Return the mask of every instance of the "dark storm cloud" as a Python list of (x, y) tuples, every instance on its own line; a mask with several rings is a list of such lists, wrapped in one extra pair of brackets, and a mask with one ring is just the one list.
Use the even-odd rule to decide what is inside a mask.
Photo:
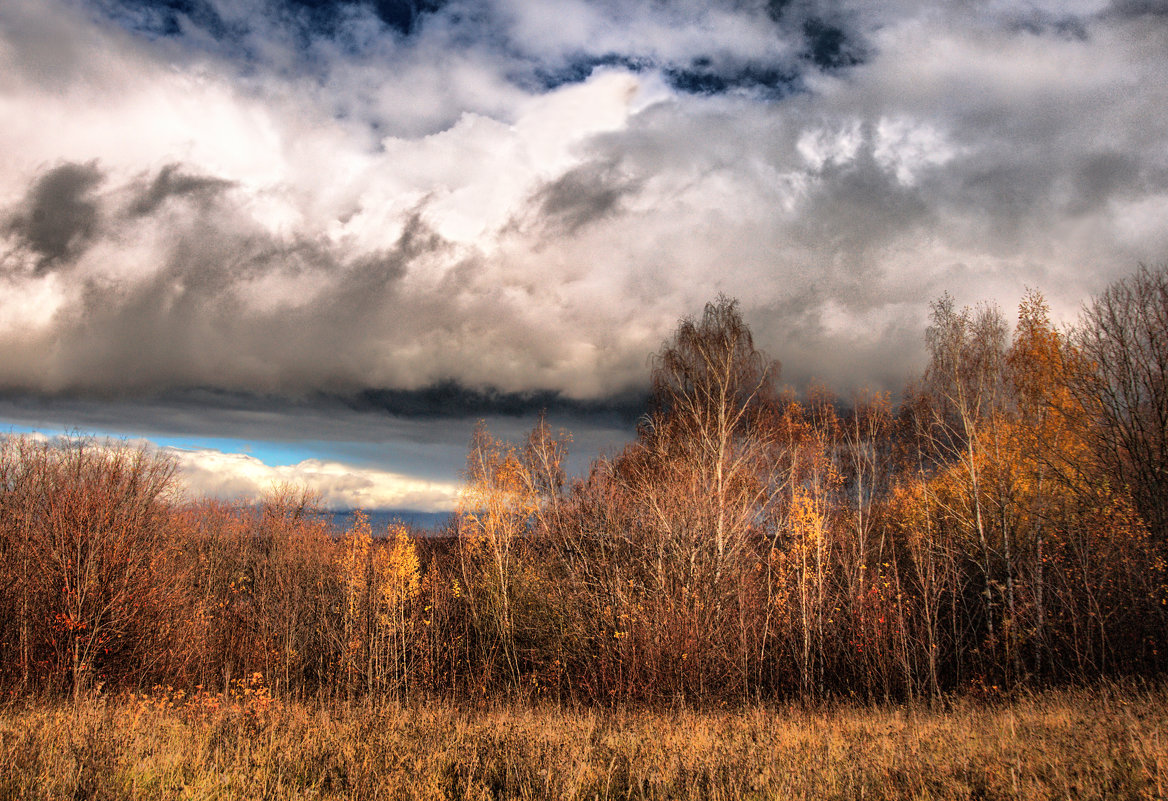
[[(163, 36), (179, 36), (192, 25), (204, 28), (218, 38), (230, 37), (234, 32), (211, 0), (104, 0), (103, 5), (124, 24), (142, 32)], [(355, 7), (368, 7), (386, 26), (405, 35), (411, 34), (426, 16), (442, 8), (446, 3), (442, 0), (287, 0), (279, 5), (297, 14), (301, 24), (324, 30), (334, 29), (345, 13)]]
[[(1062, 313), (1139, 260), (1160, 259), (1168, 168), (1162, 21), (1139, 3), (950, 4), (817, 2), (649, 3), (513, 0), (410, 5), (207, 0), (148, 5), (106, 1), (121, 29), (69, 12), (54, 21), (28, 0), (0, 9), (0, 36), (15, 15), (57, 32), (75, 67), (53, 74), (72, 94), (43, 92), (49, 35), (0, 49), (1, 82), (22, 109), (0, 135), (22, 170), (5, 173), (7, 250), (0, 345), (0, 385), (40, 394), (141, 395), (197, 387), (262, 396), (321, 397), (401, 415), (525, 414), (543, 405), (573, 413), (602, 411), (647, 385), (647, 358), (684, 316), (721, 291), (740, 298), (758, 343), (785, 363), (787, 380), (895, 386), (918, 368), (928, 301), (946, 289), (968, 302), (994, 296), (1008, 307), (1027, 284), (1050, 288)], [(38, 164), (57, 164), (66, 152), (72, 163), (29, 181)]]
[(623, 197), (638, 190), (640, 183), (621, 175), (617, 163), (587, 163), (567, 172), (540, 190), (534, 199), (538, 207), (537, 215), (553, 224), (553, 230), (574, 233), (582, 227), (617, 212)]
[(104, 400), (64, 396), (33, 399), (26, 395), (0, 392), (0, 420), (44, 430), (76, 430), (107, 433), (131, 430), (156, 439), (176, 436), (290, 444), (309, 439), (316, 443), (302, 452), (364, 468), (374, 466), (427, 480), (454, 481), (466, 464), (466, 454), (476, 422), (482, 418), (494, 436), (521, 443), (542, 411), (554, 432), (571, 431), (569, 471), (582, 475), (598, 453), (613, 453), (632, 437), (635, 426), (620, 412), (601, 411), (598, 405), (577, 415), (572, 410), (539, 407), (518, 415), (510, 407), (498, 412), (489, 404), (475, 404), (471, 413), (438, 417), (423, 409), (418, 415), (391, 413), (384, 404), (352, 398), (318, 396), (298, 398), (207, 389), (169, 390), (157, 395)]
[(381, 411), (398, 417), (437, 419), (475, 417), (529, 417), (542, 411), (556, 417), (568, 417), (579, 420), (606, 421), (630, 427), (646, 412), (648, 399), (645, 394), (628, 392), (604, 398), (583, 400), (566, 397), (562, 392), (551, 390), (515, 392), (502, 392), (495, 388), (470, 388), (448, 379), (417, 390), (383, 389), (367, 389), (335, 400), (359, 411)]
[(33, 183), (19, 207), (10, 214), (5, 228), (37, 256), (36, 271), (43, 272), (68, 262), (84, 249), (96, 232), (99, 221), (99, 206), (93, 192), (104, 178), (95, 164), (76, 164), (66, 163), (51, 169)]
[(664, 71), (671, 86), (688, 93), (709, 95), (719, 94), (738, 89), (763, 91), (773, 98), (792, 90), (796, 83), (797, 73), (791, 68), (782, 68), (764, 64), (760, 65), (748, 64), (737, 66), (718, 66), (705, 57), (696, 59), (688, 68), (670, 67)]
[(121, 24), (132, 30), (153, 36), (177, 36), (194, 27), (206, 30), (217, 39), (227, 37), (231, 31), (213, 4), (207, 0), (102, 0), (101, 7)]
[(442, 0), (375, 0), (372, 4), (379, 18), (389, 26), (405, 34), (412, 33), (427, 14), (431, 14), (441, 9), (446, 3)]
[(131, 215), (144, 216), (152, 214), (169, 198), (189, 198), (204, 201), (233, 186), (232, 182), (220, 179), (183, 173), (179, 164), (171, 164), (162, 168), (157, 174), (132, 202), (129, 208)]
[(816, 65), (825, 69), (835, 69), (857, 65), (863, 61), (864, 54), (862, 45), (854, 40), (842, 27), (817, 17), (813, 17), (806, 20), (803, 25), (803, 31), (806, 43), (804, 53)]
[(1161, 0), (1112, 0), (1111, 10), (1120, 15), (1132, 17), (1151, 16), (1168, 16), (1168, 5)]
[(848, 289), (859, 290), (861, 283), (867, 280), (866, 271), (891, 242), (924, 230), (935, 223), (926, 193), (922, 188), (903, 185), (876, 161), (870, 138), (846, 164), (825, 164), (820, 171), (821, 184), (806, 200), (806, 210), (790, 227), (791, 233), (806, 249), (848, 256), (836, 264), (837, 275), (818, 270), (819, 280), (826, 284), (855, 283)]
[(124, 212), (133, 217), (149, 216), (171, 197), (202, 205), (232, 185), (230, 181), (185, 173), (178, 164), (164, 166), (154, 177), (118, 188), (103, 199), (95, 192), (108, 177), (96, 162), (61, 164), (46, 171), (30, 185), (22, 201), (6, 212), (5, 231), (35, 257), (36, 272), (41, 273), (69, 264), (81, 256), (85, 250), (103, 237), (117, 234), (115, 198), (131, 196)]
[[(125, 278), (78, 271), (74, 296), (40, 333), (19, 330), (1, 337), (0, 385), (10, 391), (107, 401), (203, 387), (249, 397), (264, 393), (314, 399), (347, 408), (409, 417), (528, 416), (538, 411), (625, 422), (639, 414), (640, 398), (628, 394), (590, 400), (569, 397), (556, 385), (518, 389), (492, 386), (492, 361), (498, 358), (527, 374), (522, 355), (548, 349), (537, 329), (526, 330), (518, 315), (500, 328), (504, 307), (496, 299), (475, 297), (462, 285), (478, 283), (482, 265), (472, 258), (456, 264), (439, 292), (422, 295), (402, 289), (405, 280), (434, 259), (457, 259), (450, 244), (424, 220), (425, 202), (406, 219), (394, 243), (380, 250), (352, 252), (322, 239), (275, 235), (253, 223), (222, 180), (195, 176), (178, 165), (169, 165), (152, 177), (112, 186), (90, 211), (106, 220), (93, 245), (112, 246), (145, 238), (160, 243), (149, 272)], [(39, 180), (29, 195), (40, 198), (73, 170), (64, 169)], [(95, 182), (101, 174), (93, 167), (85, 173)]]
[[(36, 181), (10, 227), (46, 263), (56, 263), (98, 236), (97, 218), (107, 220), (100, 233), (108, 243), (131, 240), (145, 230), (160, 230), (166, 244), (155, 270), (139, 279), (79, 278), (81, 291), (42, 338), (27, 335), (0, 337), (0, 353), (31, 346), (41, 355), (34, 363), (17, 358), (0, 371), (7, 386), (104, 396), (203, 384), (245, 388), (274, 387), (295, 391), (313, 387), (333, 374), (352, 386), (353, 370), (330, 366), (347, 341), (360, 346), (369, 325), (384, 328), (383, 315), (393, 310), (395, 287), (410, 263), (439, 245), (420, 223), (407, 226), (394, 249), (349, 258), (323, 243), (294, 237), (278, 238), (250, 223), (222, 192), (229, 182), (186, 174), (176, 165), (167, 166), (143, 187), (137, 182), (110, 190), (105, 202), (113, 207), (121, 197), (130, 196), (129, 215), (119, 222), (111, 210), (106, 214), (89, 190), (102, 180), (95, 165), (62, 165)], [(269, 295), (307, 276), (326, 285), (310, 305), (294, 294)], [(164, 201), (174, 198), (186, 204), (169, 210)]]

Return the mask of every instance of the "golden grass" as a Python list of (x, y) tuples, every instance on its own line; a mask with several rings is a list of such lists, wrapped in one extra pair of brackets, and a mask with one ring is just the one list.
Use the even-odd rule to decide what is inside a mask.
[(1162, 799), (1168, 791), (1168, 689), (1105, 688), (1052, 692), (986, 705), (961, 700), (948, 710), (843, 707), (812, 711), (791, 707), (711, 712), (583, 711), (515, 706), (473, 711), (442, 704), (372, 709), (269, 703), (264, 694), (189, 698), (162, 692), (147, 697), (91, 698), (76, 706), (66, 702), (15, 704), (0, 710), (0, 799), (37, 798), (156, 799), (310, 798), (315, 799), (549, 798), (568, 799), (998, 799)]

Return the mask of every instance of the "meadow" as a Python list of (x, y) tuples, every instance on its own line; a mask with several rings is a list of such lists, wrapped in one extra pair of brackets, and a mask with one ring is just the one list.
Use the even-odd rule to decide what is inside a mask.
[(259, 799), (490, 799), (513, 798), (602, 799), (1155, 799), (1168, 795), (1168, 689), (1124, 684), (1023, 694), (1013, 698), (953, 699), (940, 707), (761, 705), (728, 710), (563, 708), (513, 702), (460, 707), (444, 702), (380, 706), (273, 702), (261, 683), (248, 680), (229, 693), (189, 695), (160, 688), (150, 693), (68, 702), (13, 703), (0, 710), (0, 799)]

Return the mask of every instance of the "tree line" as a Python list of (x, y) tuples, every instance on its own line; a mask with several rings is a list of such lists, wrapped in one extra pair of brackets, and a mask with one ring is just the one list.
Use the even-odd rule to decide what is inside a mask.
[(156, 452), (74, 439), (63, 445), (10, 436), (0, 448), (0, 686), (11, 695), (165, 686), (220, 690), (259, 675), (277, 696), (336, 699), (534, 697), (572, 703), (734, 703), (783, 698), (920, 699), (1163, 672), (1168, 660), (1168, 268), (1143, 268), (1093, 299), (1068, 331), (1057, 329), (1039, 292), (1026, 294), (1012, 328), (992, 304), (959, 309), (948, 295), (934, 302), (926, 338), (929, 365), (895, 405), (887, 394), (865, 391), (842, 401), (820, 385), (798, 396), (778, 389), (779, 365), (757, 349), (735, 301), (721, 296), (679, 326), (652, 361), (652, 400), (632, 442), (570, 482), (564, 469), (571, 436), (539, 420), (524, 442), (501, 442), (480, 424), (469, 447), (464, 491), (446, 537), (423, 537), (398, 523), (376, 538), (364, 516), (338, 533), (301, 490), (284, 489), (248, 507), (183, 497), (172, 464)]

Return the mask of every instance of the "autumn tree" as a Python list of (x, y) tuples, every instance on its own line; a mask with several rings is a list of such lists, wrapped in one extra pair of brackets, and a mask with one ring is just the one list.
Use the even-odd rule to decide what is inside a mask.
[(518, 682), (521, 668), (517, 639), (517, 585), (521, 579), (523, 557), (533, 522), (540, 510), (540, 502), (535, 490), (536, 482), (527, 470), (515, 447), (494, 438), (481, 420), (475, 430), (468, 453), (465, 485), (459, 499), (458, 524), (460, 564), (465, 595), (477, 631), (483, 639), (480, 645), (484, 668), (490, 669), (492, 660), (489, 655), (497, 652), (506, 676), (513, 682)]
[(53, 667), (53, 678), (79, 696), (99, 676), (134, 674), (159, 643), (155, 638), (169, 611), (164, 601), (169, 586), (163, 577), (168, 551), (164, 535), (174, 491), (174, 465), (170, 460), (144, 449), (71, 438), (60, 443), (22, 441), (6, 454), (8, 481), (3, 488), (5, 547), (23, 574), (17, 587), (20, 652), (27, 683), (28, 665), (38, 647), (34, 628), (41, 631), (39, 649)]
[(547, 421), (545, 412), (541, 412), (521, 451), (517, 453), (523, 469), (521, 474), (526, 484), (526, 492), (536, 500), (534, 512), (538, 529), (546, 535), (559, 527), (565, 500), (567, 479), (566, 464), (571, 435), (563, 430), (554, 435)]
[[(1153, 637), (1147, 626), (1160, 614), (1163, 564), (1155, 555), (1147, 517), (1139, 507), (1134, 484), (1121, 479), (1105, 445), (1110, 427), (1100, 386), (1100, 363), (1084, 349), (1084, 328), (1067, 335), (1053, 328), (1043, 296), (1030, 291), (1020, 305), (1018, 326), (1006, 361), (1015, 404), (1002, 471), (1011, 474), (1014, 502), (1011, 518), (1021, 550), (1021, 564), (1027, 592), (1022, 630), (1031, 632), (1036, 671), (1071, 667), (1076, 672), (1106, 671), (1105, 663), (1117, 656), (1118, 642), (1133, 636)], [(1154, 357), (1136, 350), (1111, 356), (1140, 362)]]
[(931, 324), (925, 333), (930, 359), (925, 375), (925, 386), (933, 401), (925, 406), (930, 415), (930, 442), (937, 459), (961, 466), (964, 487), (947, 496), (950, 503), (949, 511), (975, 539), (979, 551), (985, 626), (991, 642), (995, 639), (997, 608), (1002, 592), (995, 583), (996, 552), (989, 529), (984, 472), (985, 463), (994, 446), (996, 416), (1003, 401), (1003, 369), (1007, 328), (999, 310), (991, 305), (956, 310), (953, 299), (947, 294), (933, 304)]
[(271, 686), (290, 695), (302, 695), (316, 687), (330, 668), (335, 623), (329, 610), (335, 604), (336, 582), (330, 533), (317, 496), (305, 489), (282, 485), (271, 491), (252, 509), (239, 511), (250, 526), (245, 536), (257, 553), (249, 570), (252, 622), (257, 660), (248, 672), (262, 671)]
[(600, 581), (615, 597), (605, 606), (613, 640), (623, 643), (620, 665), (643, 664), (645, 670), (658, 670), (679, 693), (703, 693), (713, 679), (745, 691), (755, 651), (753, 589), (762, 582), (751, 571), (761, 552), (760, 524), (780, 489), (770, 478), (771, 413), (776, 403), (774, 384), (779, 367), (757, 349), (735, 301), (723, 296), (708, 304), (699, 319), (684, 319), (652, 361), (652, 402), (637, 438), (604, 475), (615, 480), (620, 496), (615, 505), (631, 517), (620, 526), (612, 546), (625, 555), (611, 562), (611, 573)]
[(1078, 400), (1094, 416), (1092, 431), (1094, 452), (1115, 482), (1129, 491), (1141, 515), (1160, 544), (1168, 541), (1168, 352), (1168, 265), (1153, 269), (1142, 265), (1134, 275), (1114, 283), (1087, 306), (1072, 338), (1092, 368), (1076, 386)]
[(389, 526), (383, 544), (372, 551), (372, 563), (374, 631), (374, 648), (375, 683), (383, 692), (389, 692), (404, 698), (408, 697), (411, 686), (412, 667), (415, 660), (413, 622), (416, 602), (420, 593), (420, 564), (414, 540), (406, 526), (398, 522)]
[(373, 645), (374, 623), (373, 601), (376, 590), (372, 556), (373, 540), (368, 514), (359, 511), (354, 513), (353, 519), (343, 538), (338, 556), (342, 593), (342, 630), (341, 670), (348, 695), (351, 699), (358, 691), (363, 677), (367, 692), (371, 692), (374, 679), (373, 664), (375, 658)]
[(34, 680), (34, 655), (36, 648), (38, 623), (47, 623), (36, 619), (45, 600), (36, 596), (44, 589), (38, 571), (34, 571), (33, 537), (38, 520), (36, 512), (39, 505), (37, 491), (41, 484), (39, 477), (45, 454), (43, 446), (26, 437), (9, 437), (0, 442), (0, 663), (7, 674), (18, 673), (20, 690), (28, 690)]
[(707, 500), (706, 513), (716, 560), (715, 575), (720, 575), (724, 564), (743, 544), (744, 536), (759, 503), (768, 500), (752, 478), (763, 448), (761, 419), (775, 399), (774, 388), (780, 366), (754, 347), (752, 334), (740, 315), (737, 301), (722, 296), (707, 305), (700, 319), (683, 319), (671, 338), (653, 359), (652, 388), (654, 423), (643, 432), (648, 439), (663, 439), (665, 444), (696, 469), (700, 490)]

